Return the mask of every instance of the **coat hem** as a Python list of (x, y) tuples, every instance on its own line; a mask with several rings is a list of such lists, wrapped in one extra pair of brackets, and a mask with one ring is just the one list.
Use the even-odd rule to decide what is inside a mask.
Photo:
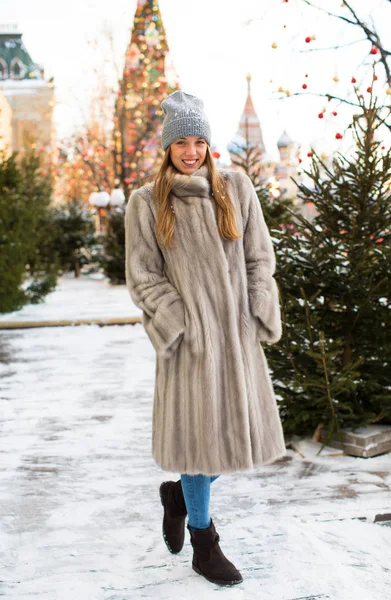
[(177, 473), (189, 475), (196, 475), (200, 474), (208, 476), (214, 476), (218, 475), (252, 471), (265, 466), (268, 466), (285, 457), (287, 453), (285, 447), (285, 451), (278, 453), (271, 458), (265, 461), (254, 463), (252, 465), (240, 467), (226, 468), (219, 470), (200, 470), (189, 468), (181, 469), (179, 464), (175, 468), (173, 464), (169, 466), (160, 462), (154, 458), (155, 462), (162, 470), (173, 473)]

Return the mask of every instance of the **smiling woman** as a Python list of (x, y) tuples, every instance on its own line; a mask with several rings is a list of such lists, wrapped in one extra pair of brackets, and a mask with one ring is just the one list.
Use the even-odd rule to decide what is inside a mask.
[(126, 279), (132, 299), (143, 311), (142, 322), (156, 352), (156, 370), (153, 415), (152, 453), (156, 461), (164, 470), (181, 474), (179, 481), (164, 481), (160, 487), (160, 496), (164, 509), (162, 534), (170, 552), (178, 553), (184, 545), (186, 515), (193, 549), (193, 569), (208, 580), (221, 585), (233, 585), (242, 582), (242, 575), (220, 550), (218, 535), (209, 514), (210, 486), (221, 474), (247, 470), (271, 462), (286, 454), (282, 429), (265, 356), (260, 341), (277, 342), (282, 334), (277, 283), (274, 279), (275, 260), (272, 244), (255, 190), (245, 173), (217, 169), (210, 151), (211, 131), (201, 100), (177, 90), (162, 102), (165, 117), (162, 134), (164, 158), (154, 183), (132, 192), (126, 211)]

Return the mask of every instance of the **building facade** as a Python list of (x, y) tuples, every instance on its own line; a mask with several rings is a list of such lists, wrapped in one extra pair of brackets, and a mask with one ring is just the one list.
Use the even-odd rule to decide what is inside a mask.
[(244, 109), (239, 122), (239, 128), (227, 148), (230, 154), (233, 168), (240, 168), (235, 166), (235, 162), (245, 160), (251, 153), (250, 162), (255, 163), (254, 167), (259, 170), (259, 174), (265, 182), (269, 184), (271, 191), (275, 197), (283, 197), (296, 198), (296, 186), (290, 177), (298, 178), (298, 157), (299, 145), (292, 140), (284, 130), (277, 142), (279, 161), (274, 161), (266, 151), (260, 120), (255, 110), (251, 94), (251, 75), (247, 76), (248, 91)]
[(45, 79), (43, 69), (33, 61), (22, 40), (22, 35), (14, 24), (0, 25), (0, 90), (4, 95), (12, 111), (11, 128), (12, 132), (11, 149), (17, 151), (30, 147), (42, 147), (48, 152), (54, 151), (55, 145), (55, 130), (53, 120), (53, 112), (55, 101), (53, 82)]

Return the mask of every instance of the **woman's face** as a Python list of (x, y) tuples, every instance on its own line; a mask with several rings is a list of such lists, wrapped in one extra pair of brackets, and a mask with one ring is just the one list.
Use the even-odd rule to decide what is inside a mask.
[(177, 139), (170, 145), (170, 157), (173, 164), (180, 173), (190, 175), (202, 166), (205, 160), (208, 144), (202, 137), (194, 136), (188, 136), (186, 137)]

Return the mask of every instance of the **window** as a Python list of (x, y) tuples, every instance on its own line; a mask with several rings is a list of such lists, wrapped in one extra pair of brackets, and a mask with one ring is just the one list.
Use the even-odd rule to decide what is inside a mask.
[(8, 79), (8, 68), (7, 64), (3, 58), (0, 58), (0, 80), (3, 80)]
[(26, 70), (22, 62), (18, 57), (14, 57), (11, 62), (10, 68), (11, 78), (14, 79), (22, 79), (24, 75)]

